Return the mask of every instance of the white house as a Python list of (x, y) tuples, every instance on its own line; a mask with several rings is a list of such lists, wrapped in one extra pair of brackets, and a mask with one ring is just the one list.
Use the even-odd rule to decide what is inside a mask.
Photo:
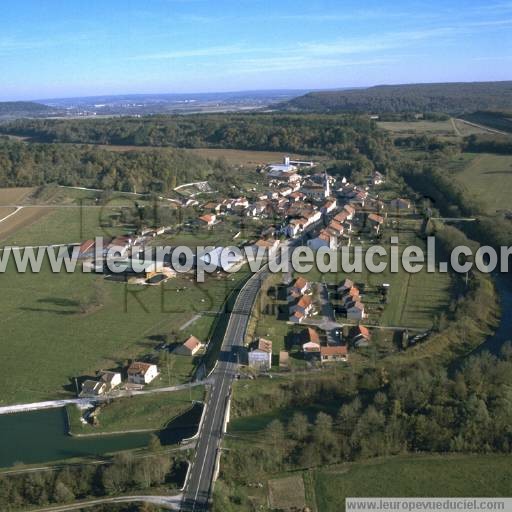
[(136, 384), (147, 384), (154, 380), (158, 374), (158, 370), (157, 365), (148, 363), (140, 362), (133, 362), (129, 367), (127, 372), (128, 374), (128, 382)]
[(270, 370), (272, 363), (272, 342), (263, 338), (260, 338), (258, 344), (258, 348), (255, 349), (249, 352), (248, 357), (249, 362), (249, 366), (256, 369), (266, 371)]
[(204, 345), (195, 336), (191, 335), (183, 344), (178, 346), (173, 352), (180, 355), (192, 356), (196, 354)]
[(112, 371), (100, 371), (100, 380), (107, 384), (108, 390), (112, 390), (121, 384), (122, 380), (121, 373)]

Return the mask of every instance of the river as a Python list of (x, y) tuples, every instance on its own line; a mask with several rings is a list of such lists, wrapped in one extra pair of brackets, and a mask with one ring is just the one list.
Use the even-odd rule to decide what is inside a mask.
[[(0, 415), (0, 467), (8, 467), (17, 463), (32, 464), (51, 462), (77, 457), (95, 457), (118, 451), (143, 447), (148, 444), (149, 433), (140, 433), (83, 437), (75, 437), (68, 435), (67, 416), (64, 408)], [(174, 420), (158, 433), (160, 440), (163, 445), (175, 444), (184, 438), (192, 436), (196, 432), (202, 409), (202, 405), (197, 405), (180, 417)]]
[(488, 351), (494, 354), (498, 354), (503, 344), (508, 341), (512, 341), (512, 281), (508, 275), (498, 274), (494, 276), (494, 282), (499, 298), (501, 310), (501, 315), (500, 322), (494, 334), (488, 337), (485, 342), (476, 349), (473, 353), (479, 353), (483, 351)]

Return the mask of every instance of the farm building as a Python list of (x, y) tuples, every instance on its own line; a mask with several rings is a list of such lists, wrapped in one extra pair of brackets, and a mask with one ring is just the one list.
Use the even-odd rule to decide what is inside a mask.
[(128, 368), (128, 382), (136, 384), (148, 384), (156, 378), (158, 374), (158, 369), (156, 365), (148, 363), (140, 362), (133, 362)]
[(98, 396), (104, 394), (107, 390), (107, 384), (102, 381), (89, 380), (83, 381), (82, 388), (80, 393), (80, 397), (91, 397)]
[(320, 347), (320, 353), (321, 361), (322, 363), (327, 362), (348, 361), (348, 352), (346, 346), (328, 346), (326, 347)]
[(100, 371), (100, 380), (107, 385), (108, 390), (112, 390), (121, 384), (122, 380), (121, 373), (112, 371)]
[(195, 336), (191, 335), (183, 344), (177, 347), (173, 352), (180, 355), (192, 356), (196, 354), (203, 346), (203, 345)]

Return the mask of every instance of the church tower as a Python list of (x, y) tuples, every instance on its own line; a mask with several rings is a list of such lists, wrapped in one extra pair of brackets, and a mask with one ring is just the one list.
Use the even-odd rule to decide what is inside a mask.
[(326, 198), (330, 196), (330, 185), (327, 173), (324, 170), (324, 197)]

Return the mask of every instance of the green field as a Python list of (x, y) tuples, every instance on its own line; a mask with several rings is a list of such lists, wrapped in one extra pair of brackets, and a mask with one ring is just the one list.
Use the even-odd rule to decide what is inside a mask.
[(491, 455), (487, 456), (440, 456), (400, 457), (345, 465), (313, 471), (312, 478), (305, 478), (306, 483), (312, 485), (316, 499), (316, 510), (323, 512), (336, 512), (344, 509), (344, 500), (348, 497), (494, 497), (512, 496), (512, 466), (510, 456)]
[(432, 135), (438, 135), (453, 136), (457, 135), (451, 120), (437, 121), (427, 121), (419, 120), (417, 121), (403, 121), (391, 122), (387, 121), (383, 122), (377, 122), (378, 126), (389, 131), (398, 136), (423, 134)]
[(494, 213), (498, 210), (503, 209), (510, 209), (512, 206), (510, 195), (512, 188), (512, 155), (499, 155), (484, 153), (478, 154), (469, 154), (465, 160), (461, 161), (458, 159), (452, 162), (448, 165), (456, 172), (455, 177), (466, 186), (470, 193), (477, 197), (484, 205), (488, 213)]
[(94, 426), (83, 424), (80, 420), (80, 413), (76, 406), (68, 406), (68, 415), (70, 422), (70, 431), (74, 434), (91, 434), (119, 432), (134, 430), (158, 430), (163, 428), (173, 419), (184, 413), (192, 407), (192, 402), (204, 400), (204, 386), (199, 386), (182, 391), (166, 392), (145, 395), (136, 395), (131, 397), (116, 399), (109, 403), (103, 405), (98, 416), (98, 425)]
[[(95, 277), (81, 272), (53, 274), (46, 266), (41, 273), (16, 273), (11, 265), (1, 277), (4, 291), (0, 298), (2, 313), (2, 342), (0, 346), (0, 356), (4, 364), (12, 370), (7, 378), (3, 379), (0, 400), (1, 405), (18, 402), (28, 402), (69, 396), (74, 391), (73, 378), (94, 374), (97, 370), (126, 366), (128, 359), (148, 355), (158, 356), (153, 348), (173, 331), (181, 342), (191, 333), (203, 340), (207, 339), (216, 316), (206, 313), (182, 332), (177, 329), (197, 314), (218, 310), (235, 281), (224, 278), (213, 277), (203, 284), (196, 283), (191, 276), (182, 275), (157, 287), (140, 287), (99, 280), (104, 296), (101, 306), (85, 313), (80, 312), (79, 301), (93, 293)], [(171, 355), (170, 374), (165, 371), (154, 385), (172, 385), (188, 380), (193, 369), (193, 358)], [(240, 271), (233, 279), (244, 278)]]
[[(434, 317), (444, 311), (450, 300), (451, 296), (452, 279), (448, 273), (428, 273), (425, 264), (423, 269), (417, 273), (407, 273), (400, 264), (398, 272), (391, 272), (389, 259), (387, 269), (381, 273), (370, 273), (363, 264), (362, 272), (345, 273), (340, 270), (338, 274), (321, 274), (316, 268), (304, 275), (309, 281), (323, 282), (339, 285), (345, 278), (349, 278), (356, 284), (364, 285), (364, 295), (362, 299), (368, 314), (365, 323), (390, 327), (428, 328), (432, 326)], [(425, 250), (424, 241), (417, 237), (414, 232), (417, 227), (417, 221), (401, 222), (402, 230), (395, 233), (385, 232), (399, 237), (401, 251), (408, 244), (414, 244)], [(389, 284), (388, 300), (385, 304), (381, 302), (381, 295), (377, 291), (378, 287), (385, 283)], [(383, 247), (390, 253), (390, 243), (382, 242)], [(337, 321), (344, 322), (344, 318), (340, 317)]]

